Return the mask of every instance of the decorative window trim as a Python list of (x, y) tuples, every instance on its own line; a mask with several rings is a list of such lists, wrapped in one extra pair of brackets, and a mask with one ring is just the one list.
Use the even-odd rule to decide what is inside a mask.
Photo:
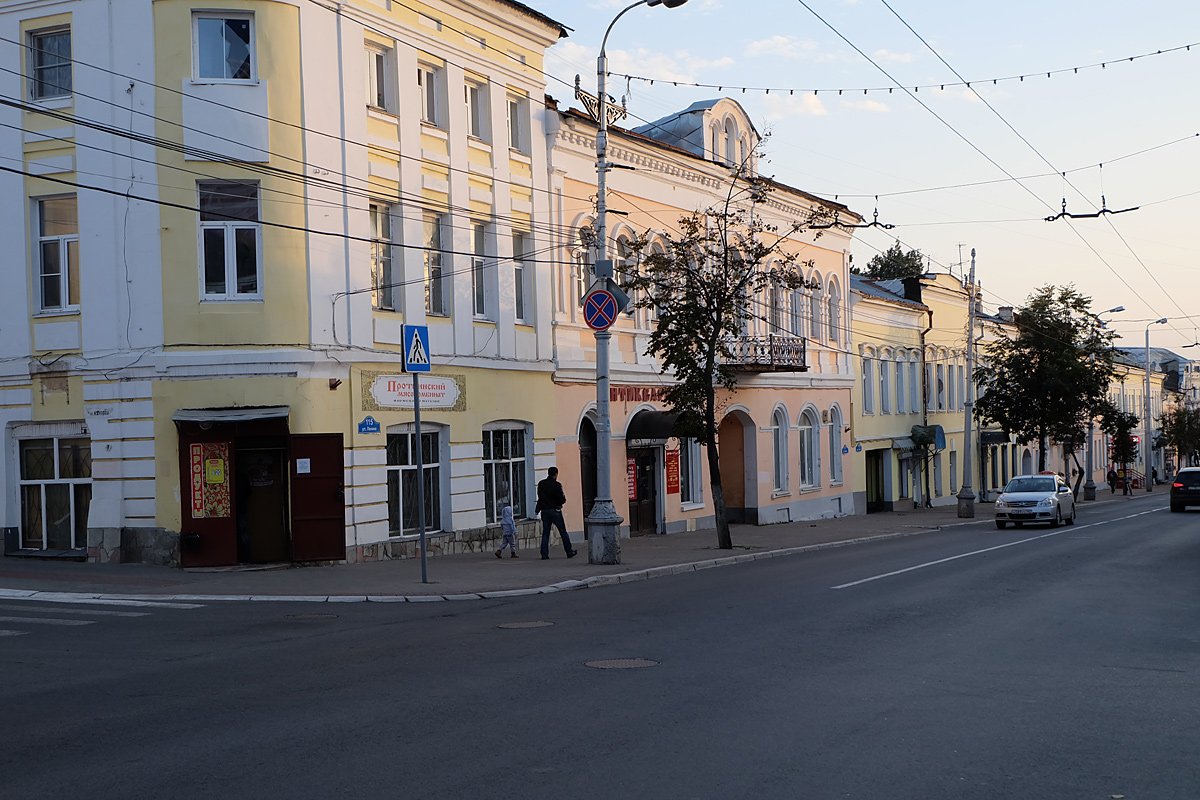
[[(31, 102), (40, 103), (69, 103), (73, 96), (73, 69), (72, 64), (73, 40), (70, 25), (60, 25), (30, 31), (26, 34), (27, 52), (27, 73), (26, 77), (27, 95)], [(39, 55), (48, 52), (38, 46), (38, 40), (66, 33), (69, 51), (65, 61), (50, 66), (38, 63)], [(50, 94), (39, 94), (39, 88), (46, 84), (39, 77), (39, 70), (56, 69), (65, 66), (68, 71), (67, 85), (65, 90)]]

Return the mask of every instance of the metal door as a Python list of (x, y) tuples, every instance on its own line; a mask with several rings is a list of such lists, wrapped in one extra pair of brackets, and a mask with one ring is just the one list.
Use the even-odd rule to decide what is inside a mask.
[(291, 525), (293, 561), (342, 560), (346, 558), (343, 435), (339, 434), (293, 434), (290, 439)]
[(634, 459), (634, 484), (636, 497), (630, 497), (630, 535), (642, 535), (658, 533), (658, 503), (657, 488), (658, 478), (656, 454), (654, 450), (639, 449), (630, 452), (630, 457)]

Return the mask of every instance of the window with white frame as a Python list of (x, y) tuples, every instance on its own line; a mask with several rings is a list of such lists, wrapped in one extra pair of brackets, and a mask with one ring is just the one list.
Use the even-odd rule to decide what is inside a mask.
[(896, 409), (897, 413), (902, 414), (907, 413), (907, 393), (905, 383), (905, 375), (906, 363), (897, 360), (894, 365), (896, 396)]
[(965, 367), (962, 365), (956, 365), (956, 383), (959, 388), (959, 400), (958, 409), (962, 410), (965, 406), (968, 396), (968, 387), (965, 380)]
[(819, 290), (811, 289), (809, 296), (810, 336), (815, 341), (820, 341), (822, 331), (821, 316), (821, 296)]
[(680, 439), (680, 479), (681, 503), (696, 504), (703, 502), (702, 485), (702, 472), (700, 446), (697, 440), (690, 438)]
[(513, 268), (514, 282), (514, 315), (517, 322), (526, 322), (529, 309), (529, 292), (528, 277), (525, 266), (529, 247), (529, 233), (521, 231), (512, 231)]
[(726, 118), (724, 125), (724, 140), (725, 162), (730, 165), (735, 164), (735, 150), (738, 137), (738, 131), (737, 126), (732, 118)]
[[(616, 239), (613, 263), (616, 281), (621, 284), (627, 284), (638, 275), (639, 271), (638, 255), (634, 252), (629, 237), (622, 235)], [(634, 317), (636, 310), (636, 303), (633, 299), (634, 291), (630, 288), (631, 301), (623, 312), (627, 317)]]
[(78, 309), (80, 301), (79, 250), (78, 215), (76, 195), (48, 198), (36, 201), (38, 236), (37, 262), (39, 295), (39, 310), (45, 312), (72, 310)]
[(371, 272), (373, 291), (372, 296), (373, 304), (376, 308), (394, 310), (395, 282), (392, 259), (392, 218), (393, 210), (390, 204), (379, 201), (371, 201), (369, 205), (371, 236)]
[(444, 264), (445, 254), (442, 249), (443, 229), (446, 223), (445, 214), (427, 213), (423, 215), (423, 238), (425, 249), (423, 255), (423, 276), (425, 296), (425, 309), (428, 314), (442, 316), (447, 315), (446, 292), (444, 272)]
[(878, 362), (880, 390), (879, 392), (880, 404), (880, 413), (885, 414), (891, 414), (891, 397), (890, 374), (890, 363), (882, 359)]
[(826, 302), (827, 308), (827, 319), (828, 337), (831, 342), (839, 342), (840, 310), (841, 310), (839, 293), (835, 285), (831, 285), (828, 290), (828, 294)]
[(197, 80), (210, 81), (256, 81), (255, 47), (254, 42), (254, 16), (247, 13), (199, 12), (194, 14), (194, 75)]
[(927, 362), (925, 365), (925, 372), (926, 410), (932, 411), (936, 409), (936, 391), (934, 365)]
[(875, 410), (874, 396), (875, 382), (875, 364), (873, 359), (866, 357), (862, 357), (862, 405), (864, 414), (873, 414)]
[(773, 487), (775, 491), (785, 491), (788, 487), (788, 472), (787, 468), (788, 460), (787, 446), (789, 422), (786, 412), (781, 408), (777, 408), (773, 414), (771, 429), (773, 452)]
[(522, 519), (528, 516), (526, 512), (530, 465), (527, 459), (527, 427), (523, 425), (506, 426), (488, 426), (483, 432), (483, 461), (486, 523), (493, 524), (500, 521), (502, 508), (506, 505), (511, 505), (515, 519)]
[(948, 365), (947, 370), (947, 378), (948, 382), (947, 393), (947, 408), (950, 410), (959, 410), (957, 385), (955, 380), (956, 374), (956, 369), (955, 365)]
[(486, 253), (488, 228), (487, 224), (482, 222), (473, 222), (471, 227), (472, 233), (472, 301), (473, 315), (477, 318), (488, 318), (488, 295), (487, 286), (488, 266)]
[(261, 226), (259, 222), (259, 186), (256, 182), (233, 181), (198, 181), (203, 295), (204, 300), (232, 300), (261, 299)]
[(509, 130), (509, 143), (511, 149), (526, 155), (531, 153), (530, 123), (531, 124), (529, 97), (522, 95), (509, 94), (507, 99)]
[(939, 363), (936, 366), (936, 406), (938, 410), (946, 410), (946, 404), (945, 366)]
[(804, 319), (804, 299), (803, 295), (800, 291), (796, 290), (791, 293), (790, 324), (790, 329), (793, 336), (802, 337), (805, 335)]
[(830, 479), (831, 483), (841, 483), (843, 479), (843, 423), (840, 409), (835, 406), (830, 411), (830, 422), (828, 434)]
[[(387, 459), (386, 472), (388, 497), (389, 531), (392, 536), (419, 534), (418, 479), (416, 441), (416, 432), (406, 426), (388, 430), (386, 443)], [(442, 429), (423, 426), (421, 434), (421, 452), (424, 501), (424, 522), (426, 533), (441, 529), (442, 487), (444, 472), (442, 466)]]
[(30, 32), (28, 36), (29, 55), (28, 60), (28, 77), (29, 95), (32, 100), (46, 100), (71, 96), (72, 90), (71, 32), (67, 26)]
[(473, 78), (467, 78), (464, 87), (464, 94), (467, 112), (468, 135), (476, 139), (486, 142), (490, 142), (490, 118), (489, 87), (486, 80)]
[(586, 294), (593, 275), (593, 260), (592, 249), (595, 239), (595, 231), (589, 224), (579, 228), (576, 235), (576, 243), (572, 250), (571, 267), (571, 284), (573, 288), (571, 294), (571, 298), (576, 308), (581, 304)]
[(717, 125), (713, 125), (710, 132), (711, 136), (710, 151), (710, 158), (715, 161), (720, 161), (720, 130)]
[(43, 550), (74, 550), (86, 548), (88, 511), (92, 493), (91, 444), (88, 438), (47, 438), (19, 440), (19, 487), (21, 507), (20, 548)]
[(444, 80), (445, 69), (426, 64), (418, 64), (417, 71), (417, 80), (420, 97), (422, 121), (427, 124), (440, 128), (446, 128), (446, 122), (442, 99), (442, 84)]
[(372, 43), (366, 45), (367, 77), (367, 105), (375, 109), (395, 113), (397, 109), (395, 83), (393, 76), (395, 58), (393, 49)]
[(772, 282), (769, 287), (768, 294), (770, 328), (767, 333), (774, 335), (779, 335), (785, 332), (783, 323), (782, 291), (777, 283)]
[(908, 363), (908, 379), (909, 399), (908, 408), (910, 413), (918, 412), (921, 407), (921, 384), (919, 378), (919, 364), (914, 359)]
[(811, 488), (817, 485), (818, 480), (817, 475), (818, 463), (817, 458), (819, 422), (815, 413), (810, 409), (806, 409), (801, 415), (799, 421), (799, 456), (798, 460), (800, 485), (805, 488)]

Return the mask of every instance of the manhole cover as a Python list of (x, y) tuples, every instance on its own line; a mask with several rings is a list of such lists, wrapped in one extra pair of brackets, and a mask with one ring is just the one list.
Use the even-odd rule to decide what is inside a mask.
[(595, 669), (632, 669), (645, 668), (657, 666), (659, 662), (642, 658), (621, 658), (615, 659), (596, 660), (585, 662), (585, 666)]
[(338, 615), (330, 613), (303, 613), (299, 614), (287, 615), (288, 619), (299, 621), (310, 621), (334, 619), (338, 618)]
[(525, 622), (517, 622), (500, 624), (496, 627), (503, 629), (526, 629), (539, 628), (553, 626), (554, 623), (546, 621), (529, 621)]

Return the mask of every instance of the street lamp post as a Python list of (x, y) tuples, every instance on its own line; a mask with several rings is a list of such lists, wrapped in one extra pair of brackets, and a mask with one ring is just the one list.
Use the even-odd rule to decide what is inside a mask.
[(1145, 330), (1145, 384), (1144, 407), (1145, 417), (1143, 426), (1144, 480), (1147, 492), (1152, 491), (1151, 469), (1152, 451), (1152, 434), (1153, 426), (1151, 418), (1152, 413), (1151, 402), (1151, 382), (1150, 378), (1151, 362), (1149, 330), (1152, 325), (1169, 323), (1167, 318), (1161, 318), (1146, 325)]
[(967, 383), (962, 388), (965, 394), (964, 414), (963, 480), (957, 498), (957, 517), (962, 518), (974, 518), (976, 496), (972, 488), (972, 457), (973, 453), (972, 432), (972, 419), (975, 395), (974, 385), (976, 289), (975, 284), (975, 248), (971, 248), (970, 278), (968, 282), (968, 324), (966, 349), (967, 363)]
[[(611, 333), (607, 330), (595, 331), (597, 412), (596, 427), (596, 498), (587, 519), (589, 539), (589, 562), (595, 564), (620, 564), (620, 544), (619, 529), (623, 520), (617, 513), (611, 493), (611, 432), (609, 378), (609, 356)], [(641, 5), (675, 8), (684, 4), (687, 0), (638, 0), (622, 10), (613, 18), (605, 32), (597, 60), (597, 119), (598, 127), (596, 139), (597, 195), (597, 253), (594, 271), (597, 280), (604, 281), (613, 278), (612, 262), (607, 258), (606, 193), (606, 176), (610, 166), (607, 160), (608, 111), (606, 46), (608, 37), (616, 23), (625, 13)]]
[[(1094, 481), (1094, 415), (1089, 413), (1088, 428), (1088, 435), (1086, 455), (1086, 471), (1087, 475), (1084, 487), (1084, 501), (1092, 501), (1096, 499), (1096, 485)], [(1100, 322), (1101, 328), (1105, 325), (1104, 321), (1099, 319), (1102, 314), (1117, 313), (1124, 311), (1125, 307), (1120, 305), (1093, 315)], [(1093, 363), (1095, 359), (1094, 352), (1092, 357)]]

